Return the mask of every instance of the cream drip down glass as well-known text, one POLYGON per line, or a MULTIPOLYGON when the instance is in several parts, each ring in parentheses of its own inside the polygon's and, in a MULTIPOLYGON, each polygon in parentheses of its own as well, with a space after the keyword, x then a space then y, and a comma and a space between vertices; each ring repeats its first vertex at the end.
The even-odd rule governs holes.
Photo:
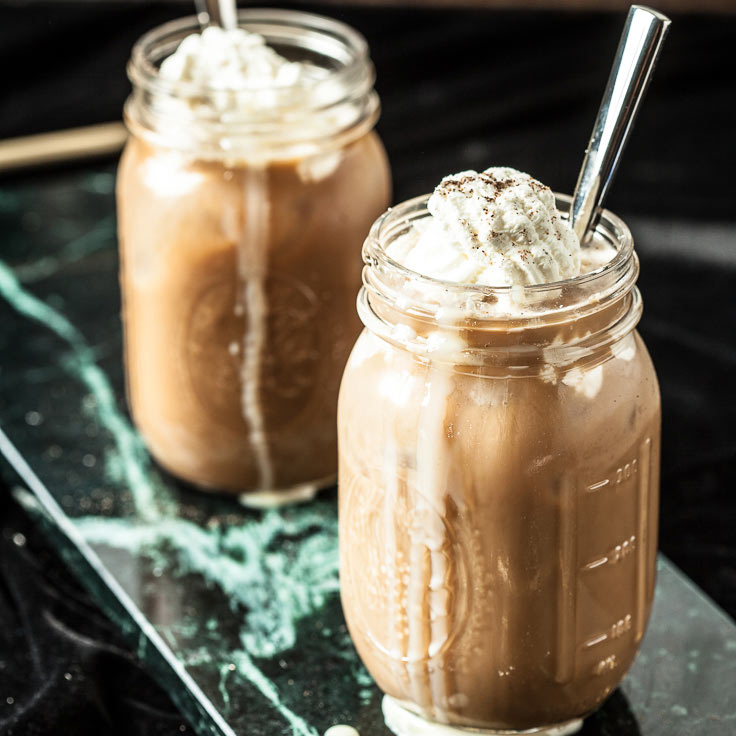
MULTIPOLYGON (((616 251, 609 263, 567 281, 533 286, 471 286, 424 277, 391 259, 385 250, 427 215, 426 196, 399 205, 378 219, 365 242, 363 284, 357 307, 365 328, 354 348, 344 374, 338 407, 340 560, 342 601, 348 627, 362 660, 384 693, 386 722, 398 734, 426 721, 493 732, 542 731, 556 726, 569 733, 613 691, 633 661, 649 617, 655 582, 661 401, 653 365, 635 328, 643 306, 636 286, 638 263, 629 229, 618 217, 604 210, 594 239, 616 251)), ((558 195, 557 208, 567 213, 570 199, 558 195)))
POLYGON ((335 411, 340 377, 360 325, 352 305, 360 285, 360 246, 372 222, 388 204, 390 184, 386 155, 373 127, 380 111, 365 39, 344 24, 307 13, 273 10, 246 10, 239 13, 239 26, 264 37, 269 46, 290 61, 304 62, 315 76, 311 81, 230 91, 166 79, 159 68, 185 37, 200 30, 195 18, 186 18, 154 29, 135 44, 128 70, 134 88, 124 112, 131 135, 120 165, 117 187, 127 390, 133 417, 154 457, 172 473, 202 488, 242 493, 255 504, 307 496, 333 479, 336 471, 335 411), (228 93, 247 104, 241 109, 219 108, 207 101, 228 102, 228 93))

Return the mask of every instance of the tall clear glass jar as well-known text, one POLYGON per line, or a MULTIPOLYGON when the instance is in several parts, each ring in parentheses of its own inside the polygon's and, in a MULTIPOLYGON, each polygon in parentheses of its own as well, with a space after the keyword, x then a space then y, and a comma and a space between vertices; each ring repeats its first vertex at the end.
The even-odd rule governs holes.
POLYGON ((306 497, 335 478, 336 466, 336 402, 341 372, 360 327, 353 304, 360 285, 360 246, 371 224, 389 202, 390 176, 385 152, 373 128, 380 112, 366 40, 344 24, 308 13, 273 10, 241 10, 239 26, 264 36, 268 44, 289 61, 304 61, 323 71, 309 88, 274 87, 271 102, 247 114, 223 115, 203 102, 222 92, 188 83, 166 81, 159 73, 160 64, 186 36, 199 30, 196 18, 186 18, 156 28, 137 41, 127 69, 134 88, 124 110, 131 136, 120 163, 117 189, 127 389, 132 415, 154 457, 170 472, 202 488, 242 493, 245 503, 262 504, 306 497))
MULTIPOLYGON (((658 512, 660 400, 654 368, 636 328, 643 305, 635 284, 639 266, 628 227, 612 213, 604 212, 595 236, 615 247, 616 255, 606 266, 568 281, 531 287, 472 287, 425 278, 389 259, 385 249, 415 221, 426 216, 426 197, 401 204, 377 220, 364 246, 364 286, 359 297, 359 312, 365 327, 352 352, 343 379, 338 408, 340 564, 343 609, 361 659, 385 693, 384 715, 396 733, 421 733, 426 721, 503 733, 559 727, 568 734, 613 691, 632 663, 647 624, 654 592, 658 512)), ((558 196, 558 207, 565 213, 570 200, 558 196)))

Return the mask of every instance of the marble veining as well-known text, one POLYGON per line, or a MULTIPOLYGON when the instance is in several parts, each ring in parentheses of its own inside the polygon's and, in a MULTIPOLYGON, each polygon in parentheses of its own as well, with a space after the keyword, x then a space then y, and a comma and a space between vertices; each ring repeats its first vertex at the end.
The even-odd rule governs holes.
MULTIPOLYGON (((355 726, 363 736, 386 736, 377 688, 359 661, 346 630, 338 601, 337 528, 334 494, 292 507, 262 512, 245 510, 235 502, 187 490, 156 468, 125 410, 122 388, 120 328, 112 198, 114 177, 110 169, 66 175, 31 185, 0 187, 0 231, 4 244, 0 266, 0 425, 107 569, 151 623, 222 717, 209 720, 195 711, 186 714, 202 733, 316 736, 337 723, 355 726)), ((621 689, 584 726, 584 733, 655 736, 720 736, 733 733, 736 710, 731 694, 736 691, 736 627, 665 563, 661 568, 653 619, 640 656, 621 689)), ((144 630, 132 622, 122 625, 134 632, 136 652, 147 663, 153 648, 144 630)), ((174 675, 163 681, 173 694, 186 685, 174 675)), ((32 510, 30 493, 17 495, 32 510)))
MULTIPOLYGON (((249 680, 291 726, 295 736, 315 736, 315 729, 282 703, 275 685, 257 668, 252 657, 272 657, 295 646, 297 621, 318 611, 338 590, 336 520, 332 510, 315 511, 313 507, 298 516, 273 511, 239 525, 225 527, 212 518, 206 527, 179 517, 172 495, 153 467, 141 439, 119 407, 111 382, 97 363, 95 352, 82 333, 59 309, 35 296, 24 284, 47 278, 63 267, 100 249, 100 240, 110 236, 113 221, 107 217, 81 237, 69 243, 58 255, 27 262, 14 269, 0 260, 0 294, 18 315, 41 324, 64 342, 67 350, 56 356, 61 367, 88 392, 78 411, 95 414, 95 420, 111 434, 115 446, 106 453, 107 474, 131 491, 135 512, 131 517, 78 516, 72 519, 85 540, 95 548, 106 547, 125 550, 135 556, 144 556, 159 570, 172 566, 174 575, 196 574, 220 589, 228 600, 233 615, 242 614, 240 637, 243 648, 230 653, 230 662, 220 665, 220 671, 249 680), (273 542, 284 544, 311 531, 296 548, 293 562, 285 559, 273 542)), ((230 697, 222 677, 218 686, 226 711, 230 697)), ((189 664, 198 661, 185 653, 189 664)), ((361 680, 368 676, 363 669, 361 680)))
POLYGON ((160 517, 161 512, 159 506, 168 494, 162 488, 156 489, 146 471, 147 455, 141 439, 119 410, 113 390, 107 377, 97 364, 92 350, 80 330, 60 312, 38 298, 21 285, 20 281, 8 265, 0 259, 0 294, 21 316, 37 321, 52 331, 67 344, 69 350, 58 358, 61 366, 74 378, 82 382, 96 400, 95 405, 100 423, 109 429, 114 438, 124 479, 133 496, 137 513, 145 520, 152 521, 160 517))

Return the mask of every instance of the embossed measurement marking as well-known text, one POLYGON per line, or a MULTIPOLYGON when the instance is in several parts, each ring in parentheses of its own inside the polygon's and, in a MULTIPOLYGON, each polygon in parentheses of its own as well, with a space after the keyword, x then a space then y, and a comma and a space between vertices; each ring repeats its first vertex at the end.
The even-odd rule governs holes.
POLYGON ((636 535, 631 535, 630 537, 614 547, 603 555, 591 561, 584 566, 583 570, 593 570, 607 564, 615 564, 621 561, 633 553, 636 548, 636 535))
POLYGON ((618 468, 613 472, 612 476, 588 485, 585 490, 588 492, 596 492, 608 487, 614 487, 620 485, 633 477, 637 473, 638 467, 638 459, 635 458, 618 468))
POLYGON ((601 675, 608 671, 614 670, 618 665, 617 659, 615 655, 611 655, 599 661, 594 667, 593 670, 593 675, 601 675))
POLYGON ((615 639, 620 637, 631 630, 633 621, 633 617, 630 613, 625 616, 611 625, 607 631, 595 636, 583 643, 582 648, 591 648, 605 641, 615 639))

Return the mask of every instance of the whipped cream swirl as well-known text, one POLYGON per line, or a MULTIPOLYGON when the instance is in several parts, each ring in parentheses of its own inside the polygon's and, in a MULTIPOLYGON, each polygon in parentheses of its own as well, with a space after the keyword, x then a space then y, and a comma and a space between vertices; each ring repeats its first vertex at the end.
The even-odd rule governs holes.
POLYGON ((549 188, 527 174, 509 167, 493 167, 479 173, 471 170, 444 177, 427 202, 431 217, 419 220, 409 232, 392 243, 387 250, 389 257, 410 269, 427 276, 453 282, 492 286, 528 285, 550 283, 578 276, 581 270, 581 248, 578 238, 556 208, 554 195, 549 188))
POLYGON ((207 93, 193 101, 192 107, 209 108, 224 119, 271 109, 285 103, 297 103, 301 94, 308 94, 307 89, 325 72, 310 64, 289 61, 267 45, 265 37, 239 28, 226 30, 211 25, 201 32, 189 35, 180 43, 175 52, 162 62, 159 72, 161 78, 169 82, 200 85, 207 93))

